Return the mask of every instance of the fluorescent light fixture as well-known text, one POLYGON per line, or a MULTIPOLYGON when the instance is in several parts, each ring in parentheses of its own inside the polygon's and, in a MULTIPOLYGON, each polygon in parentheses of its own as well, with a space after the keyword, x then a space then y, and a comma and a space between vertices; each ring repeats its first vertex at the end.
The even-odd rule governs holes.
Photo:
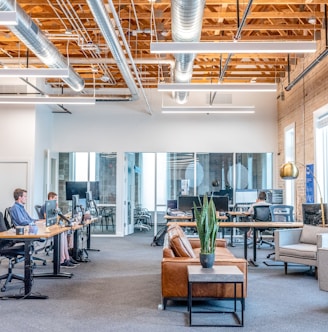
POLYGON ((68 68, 61 69, 55 68, 2 68, 4 69, 0 69, 0 77, 49 77, 60 78, 67 77, 69 76, 69 72, 68 68))
POLYGON ((18 23, 17 19, 17 15, 16 11, 0 11, 0 25, 8 26, 13 25, 17 25, 18 23))
POLYGON ((96 101, 94 96, 92 97, 68 96, 46 96, 42 97, 26 96, 12 96, 8 97, 0 96, 0 104, 73 104, 90 105, 95 104, 96 101))
POLYGON ((292 42, 288 41, 284 42, 151 42, 150 49, 151 53, 155 53, 159 54, 164 53, 170 53, 174 54, 179 53, 314 53, 316 50, 316 42, 314 41, 307 42, 299 41, 292 42))
POLYGON ((204 106, 166 106, 162 107, 162 113, 165 114, 251 114, 255 113, 255 106, 214 106, 206 105, 204 106))
POLYGON ((199 84, 169 83, 158 83, 158 91, 180 91, 178 92, 185 91, 211 91, 224 92, 241 91, 252 92, 250 91, 269 92, 273 92, 277 91, 277 84, 265 84, 255 83, 237 84, 231 83, 223 84, 199 84))

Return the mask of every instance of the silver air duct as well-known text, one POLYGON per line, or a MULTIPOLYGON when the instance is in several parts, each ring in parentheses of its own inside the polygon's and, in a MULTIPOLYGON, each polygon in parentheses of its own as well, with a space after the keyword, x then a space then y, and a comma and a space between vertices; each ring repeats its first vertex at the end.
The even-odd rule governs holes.
POLYGON ((135 83, 133 76, 129 67, 125 56, 121 47, 113 26, 106 11, 103 1, 93 0, 86 0, 100 29, 105 39, 107 44, 110 49, 114 59, 115 59, 118 66, 132 95, 132 99, 134 100, 139 98, 138 93, 138 89, 135 83))
POLYGON ((64 82, 68 84, 74 91, 81 91, 84 87, 84 81, 74 70, 51 42, 47 38, 32 20, 14 0, 0 0, 0 11, 16 11, 18 24, 14 26, 8 26, 8 28, 46 65, 51 68, 68 68, 69 72, 69 76, 66 78, 62 78, 64 82))
MULTIPOLYGON (((199 42, 201 36, 203 13, 205 4, 205 0, 172 0, 171 5, 172 33, 172 40, 175 42, 199 42)), ((174 83, 188 83, 191 81, 193 65, 195 57, 195 54, 179 54, 175 55, 176 62, 174 76, 174 83)), ((186 103, 189 95, 189 92, 177 92, 175 95, 176 102, 180 104, 186 103)))

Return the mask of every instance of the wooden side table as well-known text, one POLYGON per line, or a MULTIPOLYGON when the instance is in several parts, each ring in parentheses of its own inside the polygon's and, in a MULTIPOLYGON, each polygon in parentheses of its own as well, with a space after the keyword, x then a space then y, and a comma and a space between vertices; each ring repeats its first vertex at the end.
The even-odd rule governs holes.
MULTIPOLYGON (((244 294, 244 275, 237 266, 215 266, 211 269, 205 269, 198 265, 190 265, 188 268, 188 302, 189 322, 190 326, 219 326, 223 327, 236 326, 244 327, 244 309, 245 307, 243 298, 237 299, 236 292, 237 284, 241 284, 241 294, 244 294), (233 310, 223 311, 224 310, 216 311, 199 311, 193 310, 193 300, 197 299, 197 301, 202 300, 208 300, 211 298, 193 298, 192 293, 192 285, 196 283, 216 283, 227 284, 232 283, 234 286, 233 310), (224 314, 232 314, 237 324, 192 324, 192 313, 205 314, 221 313, 224 314), (240 317, 238 314, 237 305, 237 301, 240 301, 240 317)), ((221 299, 220 300, 229 301, 232 299, 221 299)))

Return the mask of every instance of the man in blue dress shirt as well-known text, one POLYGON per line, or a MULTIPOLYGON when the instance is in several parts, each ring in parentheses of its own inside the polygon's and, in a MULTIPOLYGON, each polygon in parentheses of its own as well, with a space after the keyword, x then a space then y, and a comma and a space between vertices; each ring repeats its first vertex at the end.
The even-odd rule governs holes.
POLYGON ((26 226, 34 223, 37 219, 33 219, 28 213, 26 210, 24 205, 26 204, 27 196, 27 190, 19 188, 16 188, 13 194, 15 201, 14 205, 11 207, 10 212, 11 217, 12 221, 15 226, 26 226))

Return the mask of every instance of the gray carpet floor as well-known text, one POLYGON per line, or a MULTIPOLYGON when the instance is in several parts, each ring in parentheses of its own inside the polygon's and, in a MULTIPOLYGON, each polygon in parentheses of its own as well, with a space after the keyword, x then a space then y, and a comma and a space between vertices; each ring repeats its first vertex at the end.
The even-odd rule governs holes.
MULTIPOLYGON (((89 252, 90 262, 81 264, 73 269, 68 269, 75 274, 71 279, 34 279, 33 292, 50 296, 48 300, 0 300, 1 310, 1 331, 97 331, 171 331, 235 331, 241 329, 248 332, 265 331, 293 332, 328 331, 328 293, 319 290, 318 283, 307 267, 297 265, 290 267, 289 274, 285 276, 282 264, 267 266, 264 262, 270 262, 265 256, 273 249, 265 248, 258 250, 258 267, 249 266, 248 285, 248 297, 246 301, 245 324, 244 328, 210 327, 189 327, 186 303, 170 301, 166 311, 158 309, 161 299, 160 276, 160 264, 162 253, 162 247, 150 247, 153 232, 149 232, 138 232, 124 238, 92 237, 92 246, 101 250, 89 252)), ((13 281, 9 286, 7 292, 0 295, 22 292, 22 281, 13 281)), ((238 257, 244 256, 242 244, 238 244, 230 250, 238 257)), ((48 261, 48 266, 37 265, 37 273, 51 269, 51 257, 46 256, 48 261)), ((6 272, 7 262, 3 258, 0 265, 0 274, 6 272)), ((22 272, 22 262, 15 267, 15 272, 22 272)))

